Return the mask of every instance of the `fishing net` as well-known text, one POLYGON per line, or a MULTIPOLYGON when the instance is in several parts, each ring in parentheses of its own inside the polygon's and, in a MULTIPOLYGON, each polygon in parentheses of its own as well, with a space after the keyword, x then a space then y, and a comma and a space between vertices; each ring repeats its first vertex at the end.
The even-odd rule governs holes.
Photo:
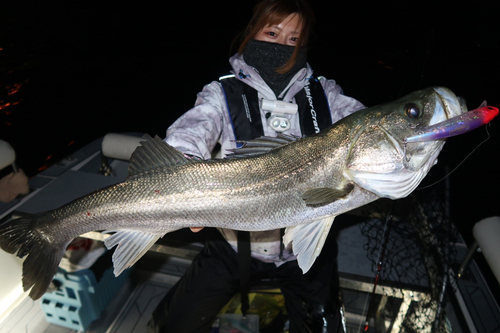
MULTIPOLYGON (((378 302, 378 309, 374 315, 378 327, 385 326, 379 322, 387 322, 387 318, 394 318, 402 315, 400 310, 403 305, 408 309, 403 313, 404 318, 396 318, 393 322, 399 320, 399 332, 449 332, 445 310, 445 288, 453 288, 448 281, 448 273, 456 255, 454 244, 458 236, 457 230, 448 217, 441 195, 436 192, 420 191, 404 199, 377 203, 377 207, 369 206, 365 208, 364 215, 373 216, 360 226, 362 234, 368 239, 365 248, 372 263, 374 277, 379 269, 379 283, 390 281, 391 290, 385 288, 385 297, 379 296, 370 302, 378 302), (392 296, 399 294, 399 299, 392 296), (419 297, 414 297, 418 293, 419 297)), ((376 331, 385 331, 386 328, 376 331)))

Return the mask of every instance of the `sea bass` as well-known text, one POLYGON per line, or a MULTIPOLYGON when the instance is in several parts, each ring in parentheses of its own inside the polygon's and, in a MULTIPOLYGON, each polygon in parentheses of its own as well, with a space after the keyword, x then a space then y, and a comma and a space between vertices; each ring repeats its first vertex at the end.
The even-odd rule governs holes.
POLYGON ((393 102, 361 110, 341 120, 319 134, 295 140, 283 136, 276 139, 262 139, 256 146, 270 146, 267 153, 252 155, 244 150, 253 150, 251 141, 243 151, 235 151, 243 157, 206 161, 189 159, 159 138, 147 137, 135 151, 130 160, 128 179, 124 182, 96 191, 54 210, 7 222, 0 226, 0 247, 5 251, 26 258, 23 267, 23 286, 25 290, 31 289, 30 296, 34 299, 41 297, 53 278, 67 245, 76 237, 89 231, 106 230, 115 232, 104 241, 108 249, 118 245, 113 255, 115 276, 132 265, 161 237, 167 233, 186 227, 218 227, 239 230, 258 231, 285 228, 284 244, 292 243, 292 248, 303 271, 307 272, 319 254, 335 217, 380 198, 398 199, 406 196, 414 190, 436 162, 445 140, 405 143, 404 139, 417 133, 418 128, 432 125, 463 113, 466 109, 451 91, 440 86, 415 92, 393 102))

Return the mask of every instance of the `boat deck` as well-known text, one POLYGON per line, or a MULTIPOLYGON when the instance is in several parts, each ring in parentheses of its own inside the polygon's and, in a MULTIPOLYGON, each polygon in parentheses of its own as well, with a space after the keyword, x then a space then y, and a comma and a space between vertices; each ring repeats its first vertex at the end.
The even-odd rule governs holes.
MULTIPOLYGON (((136 333, 145 332, 147 323, 153 310, 162 298, 184 273, 190 264, 190 260, 179 256, 190 257, 197 251, 201 249, 201 244, 195 243, 186 248, 159 246, 157 252, 151 251, 137 263, 130 277, 106 308, 101 317, 90 325, 86 332, 91 333, 136 333), (163 253, 170 250, 176 251, 177 256, 170 256, 163 253)), ((371 271, 371 267, 363 267, 362 263, 367 264, 366 255, 363 251, 363 246, 352 247, 353 238, 363 242, 363 237, 359 234, 360 226, 355 224, 341 230, 338 237, 339 245, 339 270, 341 278, 341 290, 345 308, 345 314, 348 332, 362 332, 373 286, 372 282, 374 275, 365 273, 371 271)), ((0 333, 72 333, 77 331, 46 322, 44 314, 39 300, 33 301, 29 298, 25 298, 22 302, 0 325, 0 333)), ((421 286, 405 290, 388 286, 386 281, 382 280, 377 291, 378 296, 385 294, 397 299, 401 299, 400 315, 404 316, 408 310, 405 306, 405 301, 409 296, 413 301, 418 300, 419 294, 426 294, 417 290, 426 290, 421 286)), ((446 313, 453 332, 469 332, 462 314, 453 302, 447 302, 446 313)), ((393 326, 401 324, 402 318, 395 317, 387 321, 386 328, 392 327, 394 332, 400 331, 393 326)), ((378 299, 377 304, 381 305, 378 299)))

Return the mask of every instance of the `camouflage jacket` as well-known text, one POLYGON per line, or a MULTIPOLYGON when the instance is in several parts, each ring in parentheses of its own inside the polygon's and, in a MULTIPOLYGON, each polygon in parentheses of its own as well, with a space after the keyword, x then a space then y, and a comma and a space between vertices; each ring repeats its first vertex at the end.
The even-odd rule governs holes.
MULTIPOLYGON (((214 148, 218 142, 221 148, 218 157, 224 157, 229 149, 235 148, 235 137, 227 107, 225 96, 219 81, 214 81, 204 87, 197 97, 194 107, 186 112, 168 128, 165 141, 186 154, 206 159, 210 159, 214 148)), ((253 257, 266 262, 273 262, 278 265, 284 262, 296 259, 289 247, 283 251, 283 260, 279 258, 280 250, 280 229, 262 232, 251 232, 251 249, 253 257)), ((365 107, 358 101, 343 94, 341 87, 333 80, 328 80, 323 77, 318 77, 325 92, 329 105, 333 123, 356 111, 365 107)), ((246 64, 241 55, 237 54, 230 58, 231 72, 240 80, 257 90, 259 99, 276 100, 277 98, 273 92, 260 76, 256 69, 246 64)), ((295 95, 305 87, 307 79, 314 73, 308 63, 305 68, 299 70, 279 97, 284 101, 293 103, 295 95)), ((301 133, 298 115, 287 115, 292 127, 285 133, 302 137, 301 133)), ((236 251, 237 245, 237 231, 222 228, 220 231, 236 251)), ((261 112, 264 135, 273 137, 278 134, 266 124, 265 112, 261 112)))

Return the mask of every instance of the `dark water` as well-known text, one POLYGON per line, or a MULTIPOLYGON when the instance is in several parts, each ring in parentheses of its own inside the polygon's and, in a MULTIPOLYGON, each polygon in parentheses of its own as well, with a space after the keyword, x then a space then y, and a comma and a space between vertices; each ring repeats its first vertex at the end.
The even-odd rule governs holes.
MULTIPOLYGON (((227 73, 231 42, 249 19, 253 2, 237 2, 231 1, 165 3, 125 1, 116 6, 100 1, 47 1, 29 5, 19 2, 4 3, 0 12, 0 138, 10 142, 18 153, 18 165, 31 177, 42 168, 92 140, 110 132, 138 131, 163 136, 168 125, 194 104, 196 93, 207 83, 227 73)), ((316 73, 337 80, 347 94, 370 106, 392 100, 414 90, 428 86, 443 85, 467 99, 470 110, 485 100, 491 105, 500 107, 500 67, 498 59, 499 43, 497 23, 491 0, 465 3, 438 1, 404 2, 398 1, 361 5, 357 3, 328 5, 321 1, 312 2, 318 19, 308 59, 316 73)), ((500 183, 499 168, 499 122, 497 118, 489 129, 492 138, 484 144, 449 177, 451 216, 469 242, 472 226, 482 218, 499 214, 497 194, 500 183)), ((430 183, 442 177, 445 168, 454 169, 487 135, 483 128, 448 141, 438 163, 425 182, 430 183)))

